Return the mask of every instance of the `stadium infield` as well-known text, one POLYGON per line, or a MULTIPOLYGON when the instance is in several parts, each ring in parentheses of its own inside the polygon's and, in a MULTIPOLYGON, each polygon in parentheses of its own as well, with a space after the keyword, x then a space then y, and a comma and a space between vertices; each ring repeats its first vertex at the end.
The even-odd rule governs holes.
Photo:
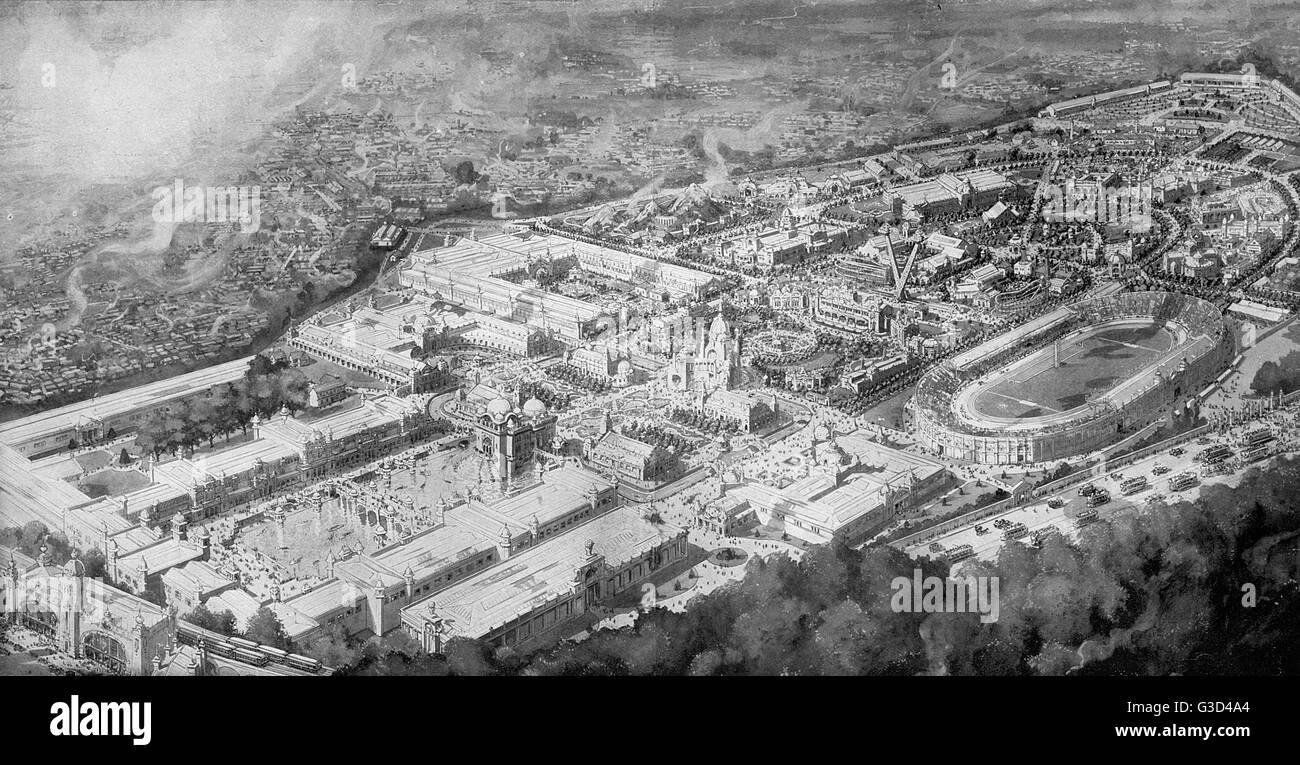
POLYGON ((1004 371, 1001 376, 975 395, 970 403, 977 414, 992 418, 1024 420, 1068 412, 1102 397, 1109 391, 1153 364, 1175 346, 1176 338, 1168 329, 1153 324, 1139 327, 1114 327, 1061 343, 1060 366, 1055 365, 1055 350, 1050 344, 1004 371))

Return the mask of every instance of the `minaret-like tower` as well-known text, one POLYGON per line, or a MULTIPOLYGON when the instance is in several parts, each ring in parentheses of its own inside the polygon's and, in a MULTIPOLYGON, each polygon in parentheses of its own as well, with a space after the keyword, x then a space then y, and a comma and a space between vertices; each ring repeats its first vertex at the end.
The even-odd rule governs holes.
POLYGON ((503 524, 500 534, 499 534, 497 547, 500 560, 505 560, 509 558, 512 550, 512 543, 510 530, 507 525, 503 524))

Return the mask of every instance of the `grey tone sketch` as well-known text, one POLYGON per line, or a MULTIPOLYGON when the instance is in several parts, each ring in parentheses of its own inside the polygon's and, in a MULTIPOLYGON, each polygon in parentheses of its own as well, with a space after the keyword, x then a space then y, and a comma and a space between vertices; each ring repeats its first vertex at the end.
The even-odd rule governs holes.
POLYGON ((522 0, 5 3, 0 11, 0 675, 832 675, 1297 674, 1300 408, 1300 5, 1264 0, 1199 5, 1179 0, 781 0, 522 0))

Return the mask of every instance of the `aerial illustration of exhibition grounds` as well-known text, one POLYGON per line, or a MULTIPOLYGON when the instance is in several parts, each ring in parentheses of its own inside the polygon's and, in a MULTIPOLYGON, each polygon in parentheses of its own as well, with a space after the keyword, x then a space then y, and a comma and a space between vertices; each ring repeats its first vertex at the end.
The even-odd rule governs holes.
POLYGON ((3 675, 1295 674, 1300 556, 1300 322, 1300 6, 1262 1, 1217 10, 1178 2, 778 2, 504 0, 479 3, 268 3, 259 14, 216 3, 5 6, 0 74, 0 667, 3 675))

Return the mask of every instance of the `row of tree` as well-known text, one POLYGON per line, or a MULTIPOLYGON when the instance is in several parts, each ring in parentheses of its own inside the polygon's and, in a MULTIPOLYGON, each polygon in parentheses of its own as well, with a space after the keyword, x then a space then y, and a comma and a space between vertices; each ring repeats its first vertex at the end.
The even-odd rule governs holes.
POLYGON ((671 420, 695 429, 714 434, 737 434, 741 432, 738 424, 733 421, 717 416, 712 416, 694 409, 674 408, 670 416, 671 420))
POLYGON ((550 386, 538 381, 531 381, 521 384, 520 389, 521 396, 526 399, 534 397, 547 406, 548 410, 552 412, 561 412, 568 409, 572 398, 570 394, 558 391, 550 386))
POLYGON ((309 381, 301 369, 290 367, 285 359, 272 361, 259 353, 252 361, 244 377, 228 385, 214 387, 209 396, 189 400, 165 412, 153 412, 140 427, 136 442, 143 450, 157 455, 178 449, 192 449, 206 443, 210 448, 218 437, 228 437, 236 432, 246 433, 253 416, 269 417, 284 407, 295 412, 307 406, 309 381))
POLYGON ((200 604, 180 618, 201 628, 228 636, 238 636, 265 645, 285 651, 294 651, 295 647, 275 612, 267 606, 262 606, 250 616, 243 630, 239 629, 235 615, 228 608, 215 613, 205 605, 200 604))
POLYGON ((567 363, 558 363, 547 369, 547 374, 581 388, 597 393, 601 393, 607 391, 612 387, 608 380, 597 377, 584 370, 567 363))
POLYGON ((684 456, 694 452, 696 446, 693 441, 685 437, 654 425, 634 421, 623 425, 619 429, 621 434, 652 445, 658 446, 668 451, 684 456))

